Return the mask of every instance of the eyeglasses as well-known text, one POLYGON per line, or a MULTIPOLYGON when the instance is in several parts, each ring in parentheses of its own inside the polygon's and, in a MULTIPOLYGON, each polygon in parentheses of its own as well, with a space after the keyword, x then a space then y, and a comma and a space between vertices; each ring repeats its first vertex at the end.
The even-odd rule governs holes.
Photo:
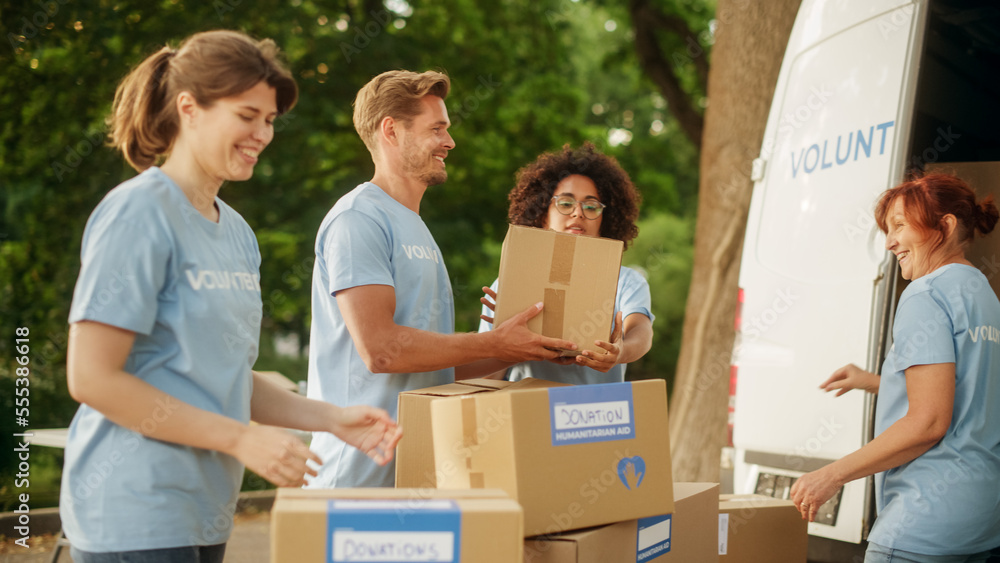
POLYGON ((601 216, 606 206, 605 204, 595 200, 587 200, 580 202, 571 196, 565 195, 561 195, 552 197, 556 210, 563 215, 571 215, 579 202, 583 214, 586 219, 595 220, 601 216))

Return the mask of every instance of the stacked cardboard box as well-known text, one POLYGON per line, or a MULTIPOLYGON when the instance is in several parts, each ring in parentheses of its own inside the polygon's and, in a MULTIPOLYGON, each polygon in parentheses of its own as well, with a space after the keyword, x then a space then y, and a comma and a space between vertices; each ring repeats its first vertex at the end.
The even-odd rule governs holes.
POLYGON ((719 506, 719 551, 721 563, 805 563, 807 559, 808 543, 807 524, 791 501, 760 495, 750 494, 746 495, 721 495, 719 506))
POLYGON ((665 383, 661 380, 586 386, 549 386, 545 381, 526 380, 497 391, 434 400, 430 405, 437 486, 454 489, 500 488, 525 507, 525 535, 546 534, 673 512, 672 478, 667 427, 665 383))
MULTIPOLYGON (((273 512, 272 560, 276 562, 369 560, 474 562, 583 563, 659 562, 710 563, 727 562, 798 561, 799 543, 789 546, 789 536, 805 545, 804 523, 793 521, 782 501, 719 498, 718 483, 672 483, 665 381, 653 380, 577 387, 531 379, 513 383, 482 378, 399 394, 398 420, 406 432, 396 451, 396 489, 280 490, 273 512), (783 556, 772 558, 773 545, 781 545, 783 556)), ((610 336, 622 243, 511 226, 504 245, 496 314, 498 323, 542 300, 546 306, 530 328, 545 335, 573 340, 581 351, 610 336)))
POLYGON ((558 563, 651 562, 716 563, 720 560, 717 551, 717 528, 719 488, 718 483, 674 483, 674 513, 652 518, 627 521, 588 529, 525 539, 524 563, 558 563))
POLYGON ((672 540, 669 552, 652 561, 666 563, 715 563, 719 562, 717 529, 719 489, 719 483, 674 483, 675 510, 673 516, 672 540))
POLYGON ((433 432, 431 432, 431 420, 430 405, 432 401, 440 398, 471 395, 477 393, 493 391, 508 387, 511 383, 507 381, 488 379, 474 379, 402 393, 398 396, 398 420, 405 432, 396 449, 395 486, 399 488, 437 488, 436 468, 433 455, 433 432))
MULTIPOLYGON (((674 485, 672 481, 665 383, 661 380, 577 387, 530 379, 515 383, 475 380, 400 394, 398 420, 407 431, 397 451, 397 487, 501 488, 525 508, 525 536, 546 535, 525 542, 528 561, 652 561, 671 550, 674 485)), ((528 327, 541 334, 574 341, 580 350, 594 348, 593 341, 610 339, 622 247, 622 242, 512 226, 504 243, 498 286, 497 324, 541 300, 546 306, 528 327)), ((717 488, 697 491, 703 514, 710 514, 715 531, 717 488)), ((714 553, 714 538, 706 552, 714 553)))
POLYGON ((361 561, 430 561, 500 563, 518 563, 522 556, 523 513, 519 505, 499 490, 459 491, 400 489, 283 489, 278 491, 272 511, 271 561, 305 563, 361 561))
MULTIPOLYGON (((408 431, 397 453, 397 485, 457 489, 501 488, 525 509, 525 536, 545 534, 550 542, 599 544, 629 551, 634 558, 639 550, 661 555, 669 550, 674 502, 667 420, 665 383, 661 380, 586 386, 567 386, 539 380, 528 379, 514 383, 495 385, 476 380, 400 394, 399 422, 408 431), (556 533, 617 523, 622 525, 568 539, 555 539, 556 533), (403 444, 416 434, 421 448, 403 444), (625 544, 608 538, 623 538, 623 534, 631 537, 625 544)), ((714 520, 718 488, 700 490, 702 503, 710 508, 714 520)))

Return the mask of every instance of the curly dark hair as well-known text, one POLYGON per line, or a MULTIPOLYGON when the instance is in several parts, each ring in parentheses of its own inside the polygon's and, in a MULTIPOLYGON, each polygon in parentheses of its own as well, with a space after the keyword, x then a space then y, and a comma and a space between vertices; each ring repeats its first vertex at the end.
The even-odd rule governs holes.
POLYGON ((508 216, 511 224, 541 228, 546 218, 552 197, 559 182, 568 176, 576 174, 586 176, 594 182, 601 202, 605 204, 600 232, 600 236, 624 241, 625 249, 638 234, 637 219, 641 196, 628 175, 621 167, 615 158, 601 153, 591 142, 586 142, 579 148, 573 150, 568 143, 558 152, 543 153, 533 162, 520 169, 517 174, 517 184, 508 197, 510 203, 508 216))

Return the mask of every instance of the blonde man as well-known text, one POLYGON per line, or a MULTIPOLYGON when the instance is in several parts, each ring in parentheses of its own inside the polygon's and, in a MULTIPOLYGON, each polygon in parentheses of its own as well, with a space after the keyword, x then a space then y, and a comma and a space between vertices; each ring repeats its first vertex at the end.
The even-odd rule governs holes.
MULTIPOLYGON (((456 145, 449 132, 450 121, 444 101, 450 89, 449 77, 437 72, 389 71, 378 76, 361 89, 355 101, 354 125, 371 153, 375 166, 374 177, 342 197, 324 219, 317 236, 312 288, 312 316, 308 395, 339 405, 369 404, 381 406, 394 416, 399 392, 448 383, 458 379, 490 373, 521 361, 552 359, 558 355, 549 348, 574 347, 571 342, 538 336, 525 328, 526 321, 540 312, 540 303, 488 333, 454 334, 454 306, 449 277, 439 247, 419 215, 421 200, 427 188, 447 180, 446 157, 456 145)), ((330 433, 315 433, 311 447, 323 457, 324 463, 309 487, 391 487, 394 483, 394 465, 377 468, 330 433)))

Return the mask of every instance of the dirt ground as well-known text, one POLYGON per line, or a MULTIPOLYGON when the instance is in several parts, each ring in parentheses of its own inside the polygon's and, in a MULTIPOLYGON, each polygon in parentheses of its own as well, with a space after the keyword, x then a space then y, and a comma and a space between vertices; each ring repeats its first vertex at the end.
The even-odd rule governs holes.
MULTIPOLYGON (((269 532, 270 512, 245 512, 236 515, 234 531, 227 546, 225 563, 269 563, 269 532)), ((0 563, 50 563, 57 547, 57 538, 51 534, 29 537, 29 547, 26 549, 10 540, 0 543, 0 563)), ((60 553, 56 563, 69 563, 73 562, 67 546, 60 553)))

